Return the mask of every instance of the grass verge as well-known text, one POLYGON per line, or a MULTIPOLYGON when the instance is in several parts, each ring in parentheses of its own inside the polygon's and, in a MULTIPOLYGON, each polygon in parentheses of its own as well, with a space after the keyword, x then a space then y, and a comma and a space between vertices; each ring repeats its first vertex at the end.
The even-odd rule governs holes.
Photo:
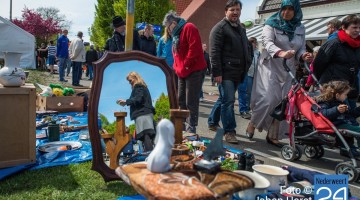
POLYGON ((91 162, 85 162, 85 163, 66 165, 68 166, 61 166, 28 171, 12 176, 4 180, 0 181, 0 200, 16 200, 59 199, 63 200, 84 199, 116 199, 121 196, 136 195, 136 191, 132 187, 121 181, 116 181, 105 183, 101 175, 91 169, 91 162))
MULTIPOLYGON (((7 178, 4 180, 0 181, 0 200, 16 200, 59 199, 63 200, 84 199, 116 199, 121 196, 125 196, 137 194, 137 193, 132 187, 121 181, 116 181, 105 183, 101 175, 96 172, 91 170, 91 162, 87 162, 83 163, 41 169, 37 170, 25 171, 7 178)), ((59 83, 65 86, 69 83, 62 84, 58 80, 57 75, 50 75, 48 72, 28 69, 29 75, 26 82, 29 83, 38 83, 44 85, 48 85, 51 83, 59 83)))

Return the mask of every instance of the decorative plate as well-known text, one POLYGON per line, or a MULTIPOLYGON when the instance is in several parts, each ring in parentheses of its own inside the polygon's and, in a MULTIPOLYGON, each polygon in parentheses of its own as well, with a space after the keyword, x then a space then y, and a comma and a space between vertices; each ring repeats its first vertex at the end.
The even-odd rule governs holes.
POLYGON ((38 148, 39 151, 47 153, 57 151, 71 150, 75 150, 81 148, 82 146, 83 145, 79 142, 75 141, 54 141, 56 142, 51 142, 40 145, 38 148))

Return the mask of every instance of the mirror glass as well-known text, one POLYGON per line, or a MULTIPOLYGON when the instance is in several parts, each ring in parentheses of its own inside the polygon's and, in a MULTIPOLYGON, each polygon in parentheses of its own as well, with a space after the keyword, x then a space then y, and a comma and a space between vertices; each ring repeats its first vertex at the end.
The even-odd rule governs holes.
MULTIPOLYGON (((162 93, 166 95, 168 93, 166 85, 166 80, 165 75, 161 69, 157 67, 147 63, 140 61, 131 61, 117 62, 109 65, 104 71, 104 77, 102 81, 102 85, 100 94, 98 111, 99 115, 103 115, 111 125, 116 119, 113 112, 128 112, 127 116, 125 119, 125 125, 128 126, 136 122, 130 120, 130 107, 126 106, 121 106, 116 103, 116 100, 121 99, 125 100, 129 98, 132 90, 131 86, 126 78, 129 73, 133 71, 137 72, 141 76, 145 82, 150 92, 154 107, 155 107, 155 103, 162 93)), ((102 128, 105 125, 103 120, 102 123, 102 128)))
POLYGON ((149 90, 152 100, 154 108, 156 102, 162 94, 168 96, 167 102, 169 100, 170 109, 178 108, 178 104, 176 96, 175 79, 175 75, 172 69, 166 64, 165 60, 139 51, 130 51, 128 52, 106 52, 101 59, 94 63, 94 74, 89 101, 88 115, 89 131, 93 154, 93 158, 92 169, 100 173, 103 177, 105 181, 118 180, 121 178, 114 173, 117 166, 116 162, 109 162, 108 158, 103 156, 109 149, 114 152, 119 152, 110 154, 110 160, 121 162, 118 155, 124 150, 129 139, 128 134, 118 134, 125 132, 125 128, 119 124, 119 119, 123 119, 124 112, 128 113, 124 119, 126 127, 136 123, 130 120, 130 107, 126 106, 120 106, 115 102, 119 99, 127 99, 131 96, 132 88, 126 78, 129 72, 135 71, 143 78, 149 90), (107 125, 108 134, 102 132, 107 125), (115 112, 118 117, 114 117, 115 112), (116 130, 117 134, 113 135, 116 130))

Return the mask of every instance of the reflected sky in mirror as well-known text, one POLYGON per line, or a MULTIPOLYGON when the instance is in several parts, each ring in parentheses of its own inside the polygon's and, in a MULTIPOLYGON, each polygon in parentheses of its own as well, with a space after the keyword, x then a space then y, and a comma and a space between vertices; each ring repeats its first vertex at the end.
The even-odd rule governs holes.
POLYGON ((115 62, 106 67, 104 71, 103 80, 99 101, 98 113, 104 115, 108 119, 109 123, 115 122, 114 112, 127 112, 127 116, 125 120, 125 123, 127 126, 135 122, 130 120, 130 107, 126 106, 124 107, 116 104, 116 100, 121 99, 125 100, 129 98, 132 90, 130 85, 126 78, 130 71, 135 71, 143 78, 149 89, 154 107, 156 101, 162 93, 168 95, 166 84, 166 78, 164 72, 158 67, 141 61, 133 60, 134 61, 115 62))

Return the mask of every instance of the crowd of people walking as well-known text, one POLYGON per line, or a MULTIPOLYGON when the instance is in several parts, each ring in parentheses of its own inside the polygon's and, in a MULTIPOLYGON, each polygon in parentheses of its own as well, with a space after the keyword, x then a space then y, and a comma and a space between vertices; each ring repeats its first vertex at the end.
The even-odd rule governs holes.
MULTIPOLYGON (((322 84, 337 80, 348 80, 351 88, 345 102, 354 108, 359 88, 358 69, 360 65, 359 46, 360 18, 355 15, 349 15, 341 22, 333 20, 328 23, 328 29, 329 39, 320 47, 315 47, 312 52, 306 51, 305 28, 302 23, 303 15, 299 0, 283 0, 279 11, 266 20, 261 37, 262 50, 257 49, 259 44, 255 37, 247 38, 246 30, 239 20, 243 6, 240 0, 228 0, 225 6, 225 17, 212 28, 209 37, 209 55, 206 51, 202 42, 196 25, 186 21, 173 12, 166 13, 163 24, 166 29, 156 48, 156 55, 165 59, 167 63, 174 71, 178 80, 178 100, 181 109, 186 109, 190 110, 190 116, 187 120, 184 130, 191 133, 196 133, 196 128, 198 124, 199 102, 203 100, 202 85, 206 72, 210 71, 213 86, 217 85, 219 92, 219 96, 208 116, 208 126, 210 130, 215 131, 222 126, 225 132, 225 141, 237 144, 236 125, 234 105, 236 92, 238 93, 239 111, 240 116, 249 120, 245 135, 250 139, 254 136, 255 130, 267 132, 266 140, 269 144, 279 147, 284 145, 279 141, 288 130, 288 124, 277 120, 270 116, 275 107, 288 93, 291 87, 292 77, 281 67, 284 58, 292 73, 296 73, 298 67, 305 62, 309 64, 311 69, 322 84)), ((155 56, 153 39, 149 39, 149 34, 153 31, 151 26, 146 26, 140 42, 133 44, 140 44, 138 48, 155 56)), ((313 80, 309 80, 306 85, 308 87, 314 84, 313 80)), ((114 36, 118 30, 114 29, 114 36)), ((125 21, 120 24, 125 25, 125 21)))
MULTIPOLYGON (((207 50, 207 44, 202 42, 199 31, 196 25, 182 18, 172 11, 166 14, 163 21, 164 33, 157 43, 154 37, 154 27, 148 23, 141 32, 134 30, 132 49, 142 51, 151 55, 163 58, 176 75, 177 95, 180 108, 190 110, 190 115, 185 123, 184 130, 194 134, 198 125, 199 109, 199 101, 203 100, 202 85, 204 81, 205 73, 211 75, 212 86, 218 86, 219 96, 208 116, 208 129, 215 131, 222 126, 225 132, 225 140, 230 143, 237 143, 235 112, 234 107, 236 98, 234 94, 238 93, 239 113, 242 118, 250 120, 246 129, 246 136, 251 140, 256 131, 267 131, 266 142, 280 148, 284 145, 279 141, 288 130, 288 124, 273 118, 270 114, 278 103, 287 95, 291 87, 292 77, 282 68, 282 64, 285 59, 292 73, 296 73, 298 67, 305 63, 309 64, 311 70, 324 88, 320 86, 320 90, 328 90, 334 81, 342 81, 349 86, 337 92, 333 91, 331 100, 336 100, 347 105, 348 110, 357 109, 356 104, 359 93, 360 39, 360 18, 356 15, 348 15, 342 21, 332 20, 327 25, 329 38, 323 45, 314 47, 311 52, 306 51, 305 28, 302 23, 303 15, 299 0, 282 0, 280 9, 266 20, 262 31, 261 44, 253 37, 247 38, 246 30, 240 20, 241 12, 244 6, 239 0, 228 0, 225 5, 225 16, 212 29, 209 35, 209 54, 207 50)), ((55 57, 59 60, 59 81, 65 82, 65 70, 70 58, 72 65, 72 83, 75 87, 80 85, 82 63, 86 62, 89 75, 89 80, 93 80, 93 68, 92 63, 101 57, 100 52, 95 50, 93 45, 87 53, 82 40, 82 32, 78 32, 77 37, 69 44, 68 31, 64 30, 62 35, 57 39, 56 50, 52 40, 47 48, 44 43, 39 50, 40 67, 44 66, 44 57, 49 56, 50 71, 53 72, 55 57)), ((115 16, 112 20, 113 34, 106 42, 103 50, 111 52, 121 52, 125 50, 125 20, 120 16, 115 16)), ((337 106, 335 110, 335 119, 345 112, 344 107, 337 106)), ((306 87, 314 85, 315 81, 309 76, 306 87)), ((358 123, 353 121, 351 125, 359 127, 358 123)), ((332 114, 329 118, 334 119, 332 114)), ((328 98, 319 98, 323 100, 328 98)))

